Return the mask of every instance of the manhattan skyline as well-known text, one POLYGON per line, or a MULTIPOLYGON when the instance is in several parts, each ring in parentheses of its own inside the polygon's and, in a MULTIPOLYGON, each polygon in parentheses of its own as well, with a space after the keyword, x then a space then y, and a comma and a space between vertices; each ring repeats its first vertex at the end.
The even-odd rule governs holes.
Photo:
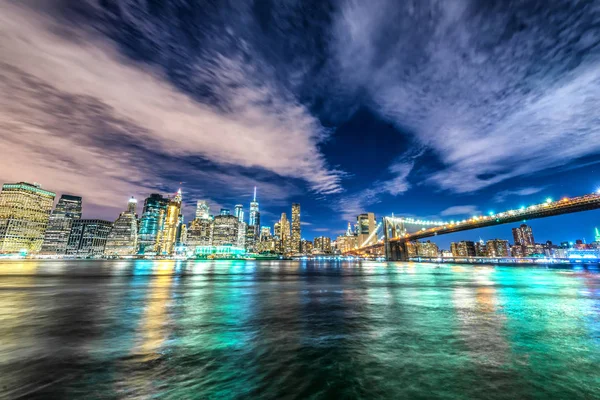
MULTIPOLYGON (((532 1, 508 6, 463 1, 431 7, 430 2, 371 8, 360 2, 288 2, 286 7, 241 3, 226 9, 189 1, 137 8, 135 2, 122 1, 114 9, 89 2, 8 2, 0 4, 0 44, 3 49, 0 88, 11 95, 0 101, 0 145, 4 148, 0 182, 37 181, 50 190, 84 197, 84 217, 114 220, 131 195, 140 200, 155 192, 172 193, 183 187, 185 220, 192 220, 197 200, 206 199, 215 211, 242 203, 247 217, 254 186, 258 187, 262 225, 272 225, 293 201, 302 204, 302 237, 326 235, 335 239, 360 212, 374 212, 378 218, 391 214, 445 219, 458 218, 540 202, 547 197, 559 198, 593 192, 599 187, 600 129, 596 112, 600 103, 599 33, 593 30, 594 12, 592 2, 557 1, 550 4, 532 1), (391 31, 396 41, 385 39, 391 31)), ((530 222, 540 240, 591 240, 594 227, 600 225, 600 210, 530 222)), ((445 249, 451 241, 511 236, 503 226, 435 239, 445 249)))

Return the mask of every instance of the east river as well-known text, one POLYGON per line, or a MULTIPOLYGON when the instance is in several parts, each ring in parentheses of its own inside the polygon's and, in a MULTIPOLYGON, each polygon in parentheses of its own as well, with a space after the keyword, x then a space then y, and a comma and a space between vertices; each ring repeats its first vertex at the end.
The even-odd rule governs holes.
POLYGON ((360 263, 281 261, 43 261, 0 261, 0 399, 133 399, 326 398, 406 398, 567 399, 600 398, 600 274, 592 269, 549 269, 541 267, 507 267, 364 262, 360 263))

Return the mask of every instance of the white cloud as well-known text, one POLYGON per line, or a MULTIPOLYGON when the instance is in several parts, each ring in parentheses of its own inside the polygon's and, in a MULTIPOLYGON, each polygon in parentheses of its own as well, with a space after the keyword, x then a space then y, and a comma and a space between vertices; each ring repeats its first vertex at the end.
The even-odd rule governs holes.
POLYGON ((471 216, 478 215, 481 213, 476 205, 461 205, 459 206, 453 206, 446 209, 440 212, 440 216, 456 216, 469 215, 471 216))
MULTIPOLYGON (((212 65, 203 72, 212 74, 224 100, 228 102, 228 111, 200 103, 173 87, 158 71, 126 59, 108 42, 83 31, 67 27, 41 13, 12 2, 0 2, 0 49, 3 65, 0 77, 3 92, 11 95, 0 98, 0 145, 4 150, 0 180, 36 180, 57 191, 82 194, 97 205, 115 205, 115 198, 127 198, 129 194, 155 191, 157 166, 136 158, 151 150, 168 157, 200 156, 218 165, 262 169, 282 176, 304 180, 317 193, 335 193, 340 191, 340 172, 329 168, 318 148, 319 143, 327 139, 327 134, 318 121, 284 89, 267 79, 257 80, 257 67, 216 52, 212 65), (53 98, 39 98, 41 90, 53 98), (67 104, 74 101, 78 102, 72 111, 67 104), (111 140, 109 148, 103 145, 103 140, 111 140), (137 146, 119 146, 119 141, 137 146), (99 120, 103 120, 104 126, 97 126, 99 120), (119 135, 109 135, 115 129, 119 135)), ((185 178, 187 171, 178 171, 185 178)))
POLYGON ((512 196, 526 196, 538 193, 544 189, 544 187, 527 187, 514 190, 506 190, 499 192, 495 195, 494 200, 498 202, 504 202, 507 197, 512 196))
POLYGON ((598 55, 600 31, 593 29, 596 4, 589 2, 577 7, 564 7, 557 4, 533 11, 514 5, 504 8, 487 9, 488 5, 473 1, 462 0, 443 2, 425 0, 420 2, 384 2, 375 7, 365 2, 346 1, 335 19, 332 46, 346 84, 368 94, 374 110, 416 136, 419 141, 435 151, 445 167, 431 174, 428 182, 455 192, 471 192, 508 179, 567 164, 579 158, 600 153, 600 119, 596 111, 600 106, 600 64, 598 55))

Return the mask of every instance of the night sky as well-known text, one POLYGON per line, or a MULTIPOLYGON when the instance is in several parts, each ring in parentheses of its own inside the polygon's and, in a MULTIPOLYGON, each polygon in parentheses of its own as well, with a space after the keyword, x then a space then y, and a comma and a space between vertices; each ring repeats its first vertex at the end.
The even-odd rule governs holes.
MULTIPOLYGON (((282 211, 290 212, 292 202, 302 203, 303 238, 324 234, 334 237, 361 211, 432 218, 457 219, 543 201, 547 197, 573 196, 593 192, 600 187, 600 1, 478 1, 456 0, 291 1, 105 0, 2 0, 0 10, 0 182, 33 181, 50 190, 84 196, 84 217, 114 220, 132 194, 142 201, 151 192, 173 193, 182 185, 187 221, 198 199, 210 200, 213 212, 243 202, 247 214, 253 188, 257 185, 263 225, 272 225, 282 211)), ((593 228, 600 225, 600 210, 531 222, 537 241, 593 240, 593 228)), ((447 248, 451 239, 510 238, 510 225, 439 237, 438 243, 447 248)))

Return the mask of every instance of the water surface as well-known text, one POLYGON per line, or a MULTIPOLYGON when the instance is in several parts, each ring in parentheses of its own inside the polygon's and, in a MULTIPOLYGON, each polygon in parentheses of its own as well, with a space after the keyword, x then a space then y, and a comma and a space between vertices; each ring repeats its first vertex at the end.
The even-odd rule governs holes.
POLYGON ((272 261, 189 261, 0 261, 0 398, 55 399, 70 398, 101 399, 132 398, 202 399, 255 398, 438 398, 442 399, 597 398, 600 387, 600 275, 594 270, 366 262, 356 263, 272 261))

